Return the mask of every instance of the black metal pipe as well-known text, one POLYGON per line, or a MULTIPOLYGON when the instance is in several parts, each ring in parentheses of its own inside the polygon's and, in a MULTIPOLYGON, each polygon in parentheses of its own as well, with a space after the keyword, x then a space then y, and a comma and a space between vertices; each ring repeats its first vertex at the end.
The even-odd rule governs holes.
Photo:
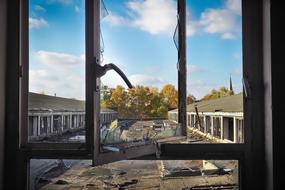
POLYGON ((104 65, 104 67, 106 70, 106 71, 114 69, 112 70, 114 70, 120 75, 129 88, 133 88, 133 86, 129 80, 126 76, 121 69, 114 64, 113 63, 109 63, 109 64, 104 65))
POLYGON ((99 65, 100 64, 95 64, 96 67, 95 68, 96 77, 100 78, 101 77, 105 75, 107 71, 112 70, 116 71, 122 78, 129 88, 133 88, 133 86, 129 80, 126 76, 121 69, 114 64, 112 63, 108 63, 110 64, 107 64, 103 66, 99 65))

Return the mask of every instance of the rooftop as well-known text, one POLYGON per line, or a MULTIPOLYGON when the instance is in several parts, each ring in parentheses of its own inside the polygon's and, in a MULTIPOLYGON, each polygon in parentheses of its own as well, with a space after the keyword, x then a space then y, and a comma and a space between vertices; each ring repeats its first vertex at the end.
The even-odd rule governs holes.
MULTIPOLYGON (((29 106, 29 111, 85 111, 85 101, 81 100, 60 97, 41 94, 40 94, 29 92, 29 103, 28 108, 29 106)), ((110 109, 105 108, 101 108, 101 112, 114 112, 115 114, 115 111, 110 109)))
MULTIPOLYGON (((199 102, 197 102, 187 105, 187 112, 195 112, 195 106, 197 106, 199 112, 243 112, 243 94, 241 93, 234 95, 220 98, 212 100, 207 100, 199 102)), ((169 112, 176 111, 177 113, 177 109, 169 112)))

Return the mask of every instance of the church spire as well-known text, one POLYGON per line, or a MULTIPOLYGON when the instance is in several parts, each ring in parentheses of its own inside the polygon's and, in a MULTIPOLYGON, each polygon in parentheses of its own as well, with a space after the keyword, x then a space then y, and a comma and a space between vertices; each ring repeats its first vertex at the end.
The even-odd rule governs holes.
POLYGON ((230 81, 229 90, 232 91, 233 91, 232 83, 231 74, 230 77, 230 81))

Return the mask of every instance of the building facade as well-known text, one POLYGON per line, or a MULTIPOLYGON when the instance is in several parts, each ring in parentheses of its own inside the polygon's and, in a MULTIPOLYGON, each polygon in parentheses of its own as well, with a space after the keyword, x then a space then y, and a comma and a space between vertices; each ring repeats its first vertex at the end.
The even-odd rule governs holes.
MULTIPOLYGON (((231 143, 244 143, 244 135, 243 112, 243 96, 241 92, 240 94, 234 95, 213 100, 202 101, 187 105, 187 129, 191 131, 197 132, 199 134, 207 137, 213 139, 218 142, 231 143)), ((168 112, 168 116, 169 120, 178 122, 178 110, 176 109, 168 112)))
MULTIPOLYGON (((29 140, 37 140, 54 135, 60 135, 66 132, 71 132, 78 131, 84 129, 85 125, 85 101, 78 100, 46 95, 33 93, 29 93, 28 121, 29 129, 29 140)), ((113 110, 109 109, 102 108, 100 118, 101 116, 101 124, 104 125, 110 124, 113 120, 117 119, 117 112, 113 110)))

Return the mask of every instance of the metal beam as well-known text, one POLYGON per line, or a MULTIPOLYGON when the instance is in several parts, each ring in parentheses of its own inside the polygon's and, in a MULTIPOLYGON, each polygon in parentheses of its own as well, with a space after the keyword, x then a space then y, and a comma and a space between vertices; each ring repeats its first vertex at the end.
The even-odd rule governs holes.
POLYGON ((178 0, 178 33, 179 31, 178 39, 179 43, 178 48, 178 107, 179 111, 178 116, 178 123, 181 125, 182 129, 182 135, 187 136, 186 109, 186 71, 186 20, 186 4, 185 0, 178 0))

